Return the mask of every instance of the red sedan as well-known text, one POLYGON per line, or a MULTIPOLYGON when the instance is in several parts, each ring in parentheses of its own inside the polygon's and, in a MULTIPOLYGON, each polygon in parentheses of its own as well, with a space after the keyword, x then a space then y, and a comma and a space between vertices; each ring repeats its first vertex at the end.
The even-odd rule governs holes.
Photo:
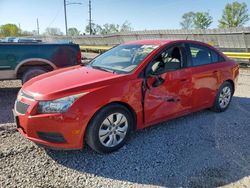
POLYGON ((104 153, 115 151, 125 144, 132 130, 140 129, 193 112, 208 108, 218 112, 224 111, 228 108, 234 92, 237 78, 239 73, 239 65, 214 48, 201 42, 185 40, 146 40, 123 44, 115 47, 94 59, 86 66, 76 66, 51 72, 37 77, 26 83, 19 92, 15 105, 14 113, 17 123, 18 131, 27 138, 36 143, 54 148, 69 149, 82 149, 85 143, 97 152, 104 153))

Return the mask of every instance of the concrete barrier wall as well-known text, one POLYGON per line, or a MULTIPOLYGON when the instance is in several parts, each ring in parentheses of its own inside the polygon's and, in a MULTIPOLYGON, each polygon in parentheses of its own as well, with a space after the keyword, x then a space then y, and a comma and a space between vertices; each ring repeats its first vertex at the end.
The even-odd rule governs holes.
POLYGON ((110 46, 130 41, 146 39, 186 39, 202 41, 210 44, 221 49, 225 49, 227 51, 239 51, 248 52, 250 49, 250 27, 243 28, 218 29, 198 30, 200 29, 193 30, 155 30, 135 31, 129 32, 119 33, 108 35, 93 35, 91 36, 87 35, 74 37, 58 36, 38 36, 35 38, 39 38, 45 41, 51 42, 54 41, 71 40, 76 43, 82 45, 88 45, 95 46, 101 45, 101 46, 105 45, 110 46))

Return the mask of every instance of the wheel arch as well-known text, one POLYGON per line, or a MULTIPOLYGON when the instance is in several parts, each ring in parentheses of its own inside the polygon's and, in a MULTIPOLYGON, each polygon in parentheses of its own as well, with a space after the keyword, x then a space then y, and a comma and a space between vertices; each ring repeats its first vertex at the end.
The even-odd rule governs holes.
POLYGON ((113 101, 111 102, 106 104, 97 110, 92 116, 88 122, 87 125, 86 129, 88 127, 90 123, 100 111, 104 108, 108 106, 117 104, 118 105, 125 107, 131 114, 134 121, 133 129, 134 131, 137 127, 137 118, 135 110, 132 107, 132 106, 125 102, 119 101, 113 101))
POLYGON ((116 104, 124 107, 131 113, 134 123, 132 129, 133 131, 136 130, 137 126, 137 118, 135 110, 132 107, 132 106, 127 103, 120 101, 115 101, 108 103, 103 106, 97 110, 96 111, 92 116, 88 122, 86 127, 82 136, 83 140, 82 138, 82 143, 84 143, 86 138, 87 129, 88 129, 91 123, 99 112, 104 108, 110 105, 116 104))
POLYGON ((135 111, 132 106, 127 103, 119 101, 115 101, 110 103, 107 105, 116 104, 123 106, 128 109, 132 116, 134 123, 132 128, 134 129, 132 130, 136 130, 137 126, 137 116, 135 111))
POLYGON ((26 59, 20 62, 15 69, 15 74, 18 75, 22 67, 27 66, 38 66, 41 65, 39 66, 43 65, 42 66, 46 65, 50 67, 51 67, 52 70, 54 70, 58 68, 50 61, 46 59, 40 58, 28 58, 30 59, 26 59))
POLYGON ((227 80, 225 80, 225 82, 229 82, 232 86, 233 90, 233 95, 235 91, 235 84, 233 80, 229 79, 227 80))

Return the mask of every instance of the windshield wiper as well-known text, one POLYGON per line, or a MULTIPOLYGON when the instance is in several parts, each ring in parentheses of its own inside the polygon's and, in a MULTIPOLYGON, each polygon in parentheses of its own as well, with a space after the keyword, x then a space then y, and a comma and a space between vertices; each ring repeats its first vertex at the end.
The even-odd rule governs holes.
POLYGON ((110 69, 105 68, 103 67, 90 65, 92 68, 104 71, 108 72, 115 73, 115 71, 110 69))

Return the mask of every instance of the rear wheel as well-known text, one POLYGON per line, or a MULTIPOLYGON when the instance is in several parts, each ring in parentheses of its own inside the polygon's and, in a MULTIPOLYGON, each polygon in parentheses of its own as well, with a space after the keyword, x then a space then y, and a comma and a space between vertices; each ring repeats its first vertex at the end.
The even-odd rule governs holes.
POLYGON ((233 94, 233 89, 232 84, 226 81, 227 82, 224 82, 221 86, 218 91, 214 105, 212 108, 212 110, 217 112, 221 112, 225 111, 228 107, 231 101, 233 94))
POLYGON ((123 146, 126 142, 131 132, 132 127, 134 122, 131 114, 129 110, 125 107, 121 105, 113 104, 100 110, 90 123, 88 126, 86 133, 86 142, 91 148, 99 153, 108 153, 117 150, 123 146))
POLYGON ((37 76, 45 73, 49 71, 44 68, 40 67, 32 67, 34 68, 30 68, 25 71, 22 75, 21 80, 22 80, 22 84, 23 84, 29 80, 37 76))

